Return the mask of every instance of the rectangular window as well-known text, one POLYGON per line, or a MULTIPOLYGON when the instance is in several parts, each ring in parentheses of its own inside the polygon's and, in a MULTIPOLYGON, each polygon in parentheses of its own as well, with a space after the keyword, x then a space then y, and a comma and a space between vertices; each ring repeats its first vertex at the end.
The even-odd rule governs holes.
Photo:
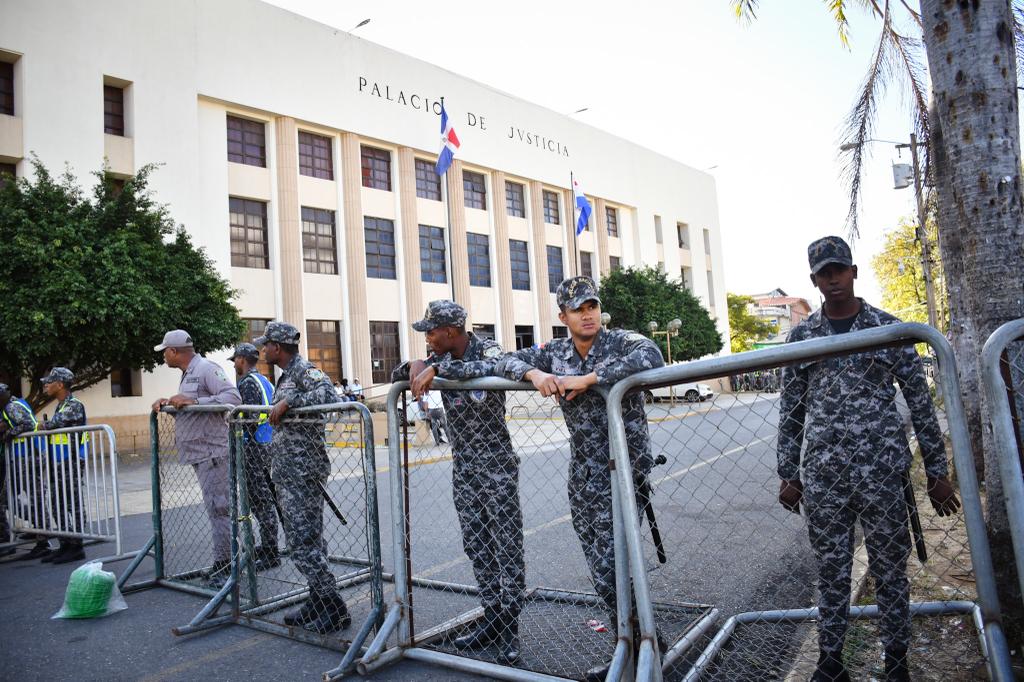
POLYGON ((7 62, 0 62, 0 114, 13 116, 15 111, 14 96, 14 64, 7 62))
POLYGON ((370 321, 371 348, 372 380, 374 384, 384 384, 390 382, 391 372, 399 362, 399 323, 388 321, 370 321))
POLYGON ((548 276, 549 284, 549 291, 553 293, 557 292, 558 287, 564 278, 564 274, 562 256, 562 248, 548 245, 547 250, 548 276))
POLYGON ((618 218, 618 209, 614 207, 606 207, 606 219, 608 236, 615 237, 619 237, 618 218))
MULTIPOLYGON (((242 318, 246 325, 246 332, 241 341, 253 343, 255 339, 263 335, 267 325, 270 321, 269 319, 253 318, 242 318)), ((273 383, 275 382, 275 376, 273 366, 263 360, 263 356, 261 352, 260 360, 257 364, 257 370, 273 383)))
POLYGON ((525 218, 525 211, 524 188, 522 184, 509 181, 506 181, 506 203, 507 213, 509 216, 525 218))
POLYGON ((680 278, 684 288, 689 291, 692 291, 693 286, 692 277, 692 269, 686 266, 682 266, 681 269, 680 278))
POLYGON ((112 135, 125 136, 124 111, 124 89, 120 87, 109 85, 104 85, 104 133, 112 135))
POLYGON ((339 329, 339 322, 334 320, 306 320, 306 337, 308 353, 308 360, 313 363, 335 382, 339 382, 343 375, 341 347, 339 329))
POLYGON ((391 191, 391 155, 389 151, 363 145, 361 149, 362 179, 362 186, 368 188, 391 191))
POLYGON ((495 325, 491 324, 473 324, 472 329, 473 333, 480 338, 485 339, 495 340, 495 325))
POLYGON ((687 224, 683 223, 677 223, 677 235, 678 245, 680 249, 689 249, 689 233, 687 224))
POLYGON ((0 189, 8 182, 13 182, 16 177, 16 165, 11 163, 0 163, 0 189))
POLYGON ((715 307, 715 295, 712 271, 708 270, 706 273, 707 278, 708 294, 708 304, 709 308, 715 307))
POLYGON ((464 203, 465 207, 486 210, 486 191, 485 180, 483 174, 470 171, 463 171, 464 203))
POLYGON ((110 375, 111 393, 111 397, 133 397, 142 395, 141 384, 141 372, 127 367, 117 368, 112 370, 110 375))
POLYGON ((559 203, 557 193, 552 191, 542 190, 542 196, 544 217, 544 221, 549 224, 560 225, 559 203))
POLYGON ((269 269, 267 226, 267 207, 265 202, 229 196, 231 256, 231 266, 262 269, 269 269))
POLYGON ((483 234, 467 232, 468 248, 469 278, 471 286, 491 287, 491 277, 489 251, 489 237, 483 234))
POLYGON ((333 162, 332 139, 326 136, 300 131, 298 131, 298 140, 299 170, 301 175, 328 180, 333 180, 333 162))
POLYGON ((580 255, 581 275, 588 277, 593 278, 593 274, 592 253, 585 251, 580 251, 580 255))
POLYGON ((568 330, 566 326, 561 325, 557 325, 552 327, 552 339, 563 338, 568 338, 568 330))
POLYGON ((304 272, 334 275, 338 273, 335 225, 335 211, 306 207, 301 207, 304 272))
POLYGON ((421 267, 421 280, 425 282, 447 283, 446 270, 446 248, 445 237, 443 228, 419 224, 420 263, 421 267))
POLYGON ((367 277, 390 279, 397 279, 394 228, 394 224, 391 220, 366 216, 364 220, 367 277))
POLYGON ((655 214, 654 219, 655 232, 656 244, 663 244, 663 239, 662 224, 661 217, 655 214))
POLYGON ((227 115, 227 133, 228 161, 232 162, 261 167, 266 167, 265 123, 227 115))
POLYGON ((416 159, 415 164, 416 186, 416 193, 417 197, 436 201, 441 201, 441 178, 436 172, 436 167, 434 163, 420 159, 416 159))
POLYGON ((614 272, 621 269, 621 261, 620 257, 610 256, 610 270, 614 272))
POLYGON ((529 260, 527 242, 521 240, 509 239, 510 253, 510 263, 512 286, 512 290, 519 290, 528 291, 530 288, 530 283, 529 260))
POLYGON ((704 251, 706 255, 711 255, 711 242, 710 231, 704 228, 703 233, 704 251))
POLYGON ((533 330, 533 326, 517 325, 515 326, 516 346, 516 350, 521 350, 524 348, 530 348, 535 345, 533 330))

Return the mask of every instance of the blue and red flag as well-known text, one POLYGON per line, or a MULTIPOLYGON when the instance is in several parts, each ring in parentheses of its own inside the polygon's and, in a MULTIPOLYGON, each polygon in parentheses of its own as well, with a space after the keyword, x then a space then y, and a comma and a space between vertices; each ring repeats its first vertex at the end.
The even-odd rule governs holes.
POLYGON ((451 165, 454 158, 455 153, 460 146, 460 142, 456 134, 442 102, 441 121, 441 140, 442 144, 435 170, 438 175, 443 175, 451 165))
POLYGON ((589 219, 592 213, 592 208, 585 196, 577 181, 573 178, 573 190, 576 208, 579 212, 576 228, 576 234, 579 235, 586 229, 589 219))

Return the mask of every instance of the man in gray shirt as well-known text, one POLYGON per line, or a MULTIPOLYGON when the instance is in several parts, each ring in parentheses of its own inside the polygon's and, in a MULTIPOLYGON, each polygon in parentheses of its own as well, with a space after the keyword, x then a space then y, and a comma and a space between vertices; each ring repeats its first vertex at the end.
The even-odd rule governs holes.
MULTIPOLYGON (((212 528, 214 562, 208 574, 210 587, 222 587, 226 580, 230 563, 231 527, 229 503, 228 450, 229 429, 224 413, 197 412, 176 412, 175 417, 175 436, 180 461, 192 465, 200 485, 205 509, 212 528)), ((191 336, 183 330, 173 330, 165 334, 162 343, 154 347, 154 351, 162 352, 166 365, 183 371, 178 394, 157 400, 152 407, 155 412, 168 405, 178 410, 189 405, 241 405, 240 393, 221 366, 204 358, 195 352, 191 336)))

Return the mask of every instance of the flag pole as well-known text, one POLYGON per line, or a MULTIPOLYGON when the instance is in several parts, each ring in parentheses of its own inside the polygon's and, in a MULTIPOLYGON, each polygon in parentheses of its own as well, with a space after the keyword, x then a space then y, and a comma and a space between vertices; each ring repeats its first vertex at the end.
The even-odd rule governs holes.
POLYGON ((579 250, 579 235, 577 231, 578 218, 576 216, 576 201, 575 197, 576 191, 573 171, 570 171, 571 213, 571 226, 573 250, 573 257, 575 264, 575 273, 581 276, 581 262, 579 250))
MULTIPOLYGON (((454 261, 454 255, 452 249, 452 224, 450 198, 447 175, 450 168, 445 171, 442 181, 444 192, 444 201, 446 209, 447 226, 446 229, 447 253, 446 264, 448 271, 446 274, 449 284, 451 292, 451 300, 456 303, 455 286, 455 280, 453 271, 454 261)), ((444 112, 444 98, 443 96, 439 98, 444 112)))

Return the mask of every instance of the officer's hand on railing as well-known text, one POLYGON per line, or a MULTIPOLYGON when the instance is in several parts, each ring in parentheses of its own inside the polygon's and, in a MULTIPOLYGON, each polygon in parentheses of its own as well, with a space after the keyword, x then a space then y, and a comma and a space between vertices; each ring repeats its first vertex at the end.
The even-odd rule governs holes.
MULTIPOLYGON (((416 399, 418 399, 430 390, 433 381, 436 376, 436 369, 433 367, 425 367, 425 368, 414 375, 411 384, 412 395, 416 399)), ((413 368, 417 366, 414 363, 413 368)), ((425 364, 420 362, 419 365, 425 364)))
POLYGON ((584 392, 597 383, 597 377, 595 371, 588 374, 580 376, 563 376, 557 377, 557 381, 564 391, 569 391, 565 396, 566 401, 572 400, 578 395, 584 392))
POLYGON ((961 504, 956 495, 954 487, 946 477, 936 478, 927 478, 927 491, 932 505, 939 516, 944 516, 956 514, 960 508, 961 504))
POLYGON ((532 369, 525 374, 524 378, 531 382, 538 391, 545 397, 564 395, 565 389, 559 382, 556 376, 537 369, 532 369))
POLYGON ((177 410, 179 410, 188 405, 196 404, 196 400, 182 394, 176 394, 165 402, 177 410))
POLYGON ((275 426, 279 425, 281 419, 288 410, 289 406, 285 400, 282 400, 275 404, 272 410, 270 411, 268 420, 270 424, 275 426))
POLYGON ((169 403, 167 399, 161 398, 155 401, 152 405, 152 411, 157 413, 165 406, 169 403))
POLYGON ((780 489, 778 498, 783 507, 789 511, 799 514, 803 488, 802 482, 798 479, 780 481, 780 489))

